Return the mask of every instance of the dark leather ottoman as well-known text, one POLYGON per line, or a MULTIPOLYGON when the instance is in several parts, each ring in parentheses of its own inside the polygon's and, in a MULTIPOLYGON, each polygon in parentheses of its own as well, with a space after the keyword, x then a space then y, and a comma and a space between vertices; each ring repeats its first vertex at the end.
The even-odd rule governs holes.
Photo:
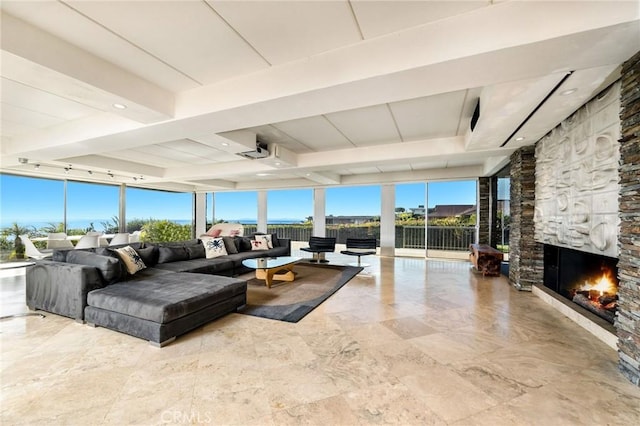
POLYGON ((85 319, 91 326, 100 326, 142 338, 157 346, 161 347, 173 341, 176 337, 228 313, 234 312, 246 303, 247 281, 222 276, 188 273, 173 273, 142 280, 122 282, 89 292, 87 299, 88 305, 85 309, 85 319))

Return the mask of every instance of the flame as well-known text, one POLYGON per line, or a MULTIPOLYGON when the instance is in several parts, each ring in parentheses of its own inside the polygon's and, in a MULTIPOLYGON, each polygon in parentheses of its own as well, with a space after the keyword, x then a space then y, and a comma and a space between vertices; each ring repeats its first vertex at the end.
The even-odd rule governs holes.
POLYGON ((596 278, 593 280, 586 280, 582 286, 577 289, 580 291, 589 291, 593 290, 598 291, 601 296, 606 293, 611 294, 617 294, 617 287, 616 282, 612 275, 612 271, 606 270, 601 276, 596 278))

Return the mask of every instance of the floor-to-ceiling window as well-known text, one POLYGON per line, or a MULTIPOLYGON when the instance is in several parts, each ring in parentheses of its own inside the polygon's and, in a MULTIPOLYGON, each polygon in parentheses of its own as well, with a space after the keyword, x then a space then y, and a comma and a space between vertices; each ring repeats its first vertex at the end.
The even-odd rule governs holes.
POLYGON ((376 238, 379 244, 380 236, 380 224, 381 190, 380 186, 358 186, 356 187, 334 187, 326 189, 326 237, 336 237, 338 244, 344 244, 347 237, 364 238, 376 238))
POLYGON ((395 189, 396 198, 395 205, 395 220, 396 218, 395 246, 398 254, 424 256, 425 242, 425 220, 426 206, 425 199, 426 183, 408 183, 406 184, 396 184, 395 189))
POLYGON ((477 180, 468 180, 464 181, 436 182, 428 182, 427 191, 428 196, 427 207, 427 255, 431 256, 445 252, 467 252, 470 244, 475 242, 477 226, 477 180))
POLYGON ((142 231, 142 239, 149 241, 174 241, 192 238, 193 208, 193 194, 162 191, 127 187, 126 192, 126 226, 127 232, 142 231))
POLYGON ((15 257, 15 240, 18 235, 27 234, 33 237, 45 236, 47 232, 64 231, 64 181, 40 178, 35 178, 12 175, 0 174, 0 221, 1 225, 0 242, 0 256, 2 260, 8 260, 15 257))
POLYGON ((497 210, 500 232, 500 240, 498 241, 497 248, 505 253, 509 252, 510 217, 510 177, 499 177, 497 183, 498 187, 497 210))
POLYGON ((119 186, 100 184, 68 181, 67 186, 67 232, 70 236, 74 234, 80 235, 90 231, 101 231, 107 233, 114 233, 118 232, 119 224, 119 186))
POLYGON ((214 194, 214 213, 215 215, 214 222, 230 222, 244 224, 244 235, 250 235, 256 232, 257 226, 258 196, 256 191, 248 191, 244 192, 218 192, 214 194))
POLYGON ((308 241, 313 229, 313 193, 311 189, 297 189, 293 190, 271 190, 267 192, 267 233, 274 233, 283 238, 289 238, 293 241, 308 241))

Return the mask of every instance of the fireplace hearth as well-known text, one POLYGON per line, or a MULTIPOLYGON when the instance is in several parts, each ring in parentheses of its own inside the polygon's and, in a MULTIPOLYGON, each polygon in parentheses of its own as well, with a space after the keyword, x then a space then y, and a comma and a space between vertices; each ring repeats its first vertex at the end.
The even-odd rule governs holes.
POLYGON ((617 259, 605 256, 544 244, 544 285, 548 288, 613 324, 617 310, 618 298, 617 259))

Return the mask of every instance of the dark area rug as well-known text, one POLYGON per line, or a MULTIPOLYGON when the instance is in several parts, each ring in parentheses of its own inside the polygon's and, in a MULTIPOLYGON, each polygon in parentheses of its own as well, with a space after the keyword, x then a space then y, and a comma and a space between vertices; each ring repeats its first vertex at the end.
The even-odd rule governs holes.
POLYGON ((270 289, 266 287, 264 280, 255 279, 255 273, 253 272, 238 277, 247 280, 248 285, 247 296, 247 305, 238 311, 238 313, 289 322, 297 322, 314 309, 358 274, 363 268, 348 266, 326 265, 316 265, 308 263, 298 263, 294 269, 296 276, 294 282, 274 281, 270 289))

